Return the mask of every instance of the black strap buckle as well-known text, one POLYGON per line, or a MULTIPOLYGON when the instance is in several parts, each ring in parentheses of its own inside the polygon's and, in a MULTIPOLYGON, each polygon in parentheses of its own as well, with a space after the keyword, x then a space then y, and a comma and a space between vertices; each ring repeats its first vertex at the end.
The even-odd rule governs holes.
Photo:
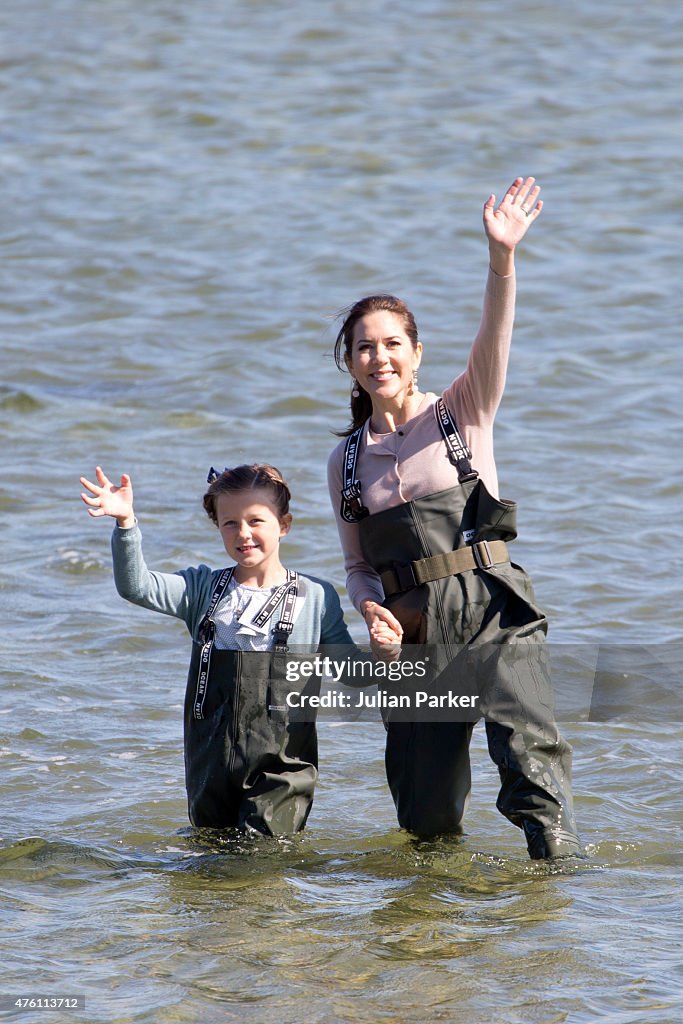
POLYGON ((205 617, 198 630, 198 643, 203 646, 209 642, 213 642, 215 635, 215 623, 213 619, 205 617))
POLYGON ((343 519, 348 522, 356 522, 369 515, 369 510, 362 504, 360 483, 356 482, 342 489, 342 501, 341 514, 343 519))
POLYGON ((273 639, 273 651, 277 653, 287 653, 288 649, 289 638, 293 628, 293 623, 291 625, 280 620, 271 632, 273 639))
POLYGON ((395 582, 395 587, 397 591, 404 591, 410 589, 419 585, 415 575, 414 568, 412 563, 407 563, 395 566, 389 571, 393 574, 395 582))
POLYGON ((479 474, 475 469, 474 471, 469 460, 470 459, 461 459, 456 461, 456 466, 458 473, 458 479, 459 483, 477 479, 479 474))

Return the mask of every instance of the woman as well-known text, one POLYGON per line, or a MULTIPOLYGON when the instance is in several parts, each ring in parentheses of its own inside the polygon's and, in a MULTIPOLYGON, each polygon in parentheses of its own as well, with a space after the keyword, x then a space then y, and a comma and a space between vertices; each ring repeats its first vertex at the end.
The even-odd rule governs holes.
MULTIPOLYGON (((482 319, 466 368, 439 396, 420 392, 416 376, 423 353, 413 316, 403 302, 390 295, 363 298, 348 311, 334 349, 338 365, 352 374, 352 425, 329 459, 328 480, 343 549, 350 598, 365 620, 372 638, 383 625, 402 631, 403 655, 407 644, 428 644, 440 660, 441 679, 467 676, 480 689, 479 707, 485 719, 489 751, 501 774, 498 809, 524 832, 531 858, 571 856, 579 851, 571 801, 571 749, 559 734, 552 714, 552 693, 544 659, 547 619, 536 604, 530 582, 523 570, 509 561, 507 542, 515 538, 515 503, 499 500, 492 434, 494 418, 503 393, 514 315, 514 250, 543 208, 534 178, 516 178, 498 207, 492 194, 484 204, 484 226, 489 245, 490 265, 482 319)), ((469 746, 473 724, 467 721, 400 721, 387 714, 386 770, 401 826, 420 835, 460 832, 471 785, 469 746)))

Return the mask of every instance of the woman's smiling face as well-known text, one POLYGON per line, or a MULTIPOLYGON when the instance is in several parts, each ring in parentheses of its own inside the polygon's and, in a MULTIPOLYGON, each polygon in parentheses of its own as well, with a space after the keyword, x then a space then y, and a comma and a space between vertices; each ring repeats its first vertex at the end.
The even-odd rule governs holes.
POLYGON ((411 391, 414 373, 420 364, 422 347, 420 341, 414 346, 406 333, 402 319, 389 311, 381 310, 362 316, 355 324, 350 358, 346 360, 348 369, 372 400, 383 404, 394 399, 400 399, 411 391))

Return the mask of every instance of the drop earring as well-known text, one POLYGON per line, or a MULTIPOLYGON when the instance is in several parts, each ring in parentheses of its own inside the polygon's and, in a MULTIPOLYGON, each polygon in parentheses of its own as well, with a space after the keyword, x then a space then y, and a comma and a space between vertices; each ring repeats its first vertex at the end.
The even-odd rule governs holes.
POLYGON ((418 377, 417 370, 412 370, 412 377, 410 389, 409 395, 413 395, 417 391, 418 387, 418 377))
POLYGON ((356 399, 356 398, 360 397, 359 385, 358 385, 357 381, 354 377, 352 380, 352 387, 351 394, 352 398, 356 399))

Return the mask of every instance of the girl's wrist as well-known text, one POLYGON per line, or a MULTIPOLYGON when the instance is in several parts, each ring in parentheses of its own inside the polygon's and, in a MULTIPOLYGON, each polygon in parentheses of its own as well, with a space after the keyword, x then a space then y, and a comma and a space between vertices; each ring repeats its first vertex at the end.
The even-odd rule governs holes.
POLYGON ((129 529, 136 525, 137 521, 135 515, 131 513, 132 514, 128 516, 124 516, 116 517, 117 524, 120 529, 129 529))

